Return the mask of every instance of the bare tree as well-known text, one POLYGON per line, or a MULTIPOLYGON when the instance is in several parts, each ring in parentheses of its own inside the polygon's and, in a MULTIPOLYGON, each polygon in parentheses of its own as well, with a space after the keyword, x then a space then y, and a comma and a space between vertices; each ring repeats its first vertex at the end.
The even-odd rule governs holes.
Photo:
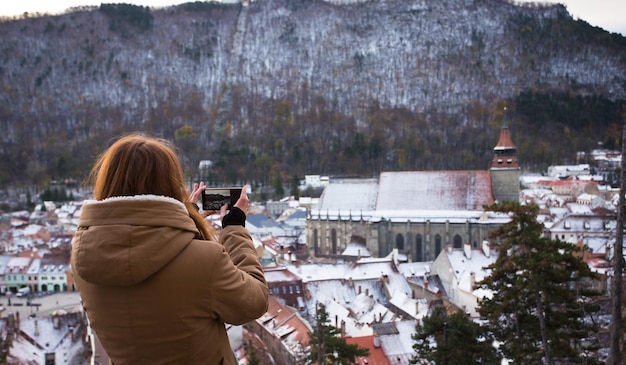
MULTIPOLYGON (((614 275, 612 283, 612 319, 610 331, 611 340, 610 347, 610 356, 608 364, 615 365, 623 365, 622 341, 623 331, 622 306, 622 278, 624 266, 623 251, 623 235, 624 213, 626 186, 625 172, 626 168, 626 160, 622 157, 620 191, 616 229, 616 238, 614 246, 613 263, 614 275)), ((622 133, 622 156, 624 156, 626 141, 626 123, 624 123, 622 133)))

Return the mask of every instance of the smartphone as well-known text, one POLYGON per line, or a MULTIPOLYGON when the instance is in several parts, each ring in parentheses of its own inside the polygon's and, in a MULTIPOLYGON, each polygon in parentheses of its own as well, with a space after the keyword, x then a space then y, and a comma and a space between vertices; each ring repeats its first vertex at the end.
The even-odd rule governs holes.
POLYGON ((239 198, 243 189, 239 187, 228 187, 226 188, 206 188, 202 193, 202 209, 206 211, 219 210, 223 205, 227 204, 229 211, 239 198))

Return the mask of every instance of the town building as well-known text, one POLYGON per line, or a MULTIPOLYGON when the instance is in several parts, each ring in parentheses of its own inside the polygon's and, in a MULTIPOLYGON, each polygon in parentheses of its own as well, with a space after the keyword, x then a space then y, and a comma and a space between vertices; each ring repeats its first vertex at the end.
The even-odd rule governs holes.
POLYGON ((20 318, 19 312, 16 316, 12 314, 0 321, 0 325, 2 337, 2 353, 7 364, 88 364, 91 351, 86 340, 87 328, 83 313, 79 312, 71 313, 55 313, 45 317, 20 318))
POLYGON ((276 365, 285 365, 302 364, 307 357, 309 352, 309 333, 312 332, 312 328, 307 321, 302 318, 296 309, 284 305, 279 299, 274 296, 270 296, 268 308, 267 312, 261 317, 245 325, 246 329, 258 336, 271 353, 276 365))
POLYGON ((270 295, 281 299, 282 302, 287 305, 296 308, 304 308, 304 291, 301 277, 300 277, 289 270, 284 266, 280 266, 273 268, 264 268, 265 279, 268 285, 270 295))
POLYGON ((487 237, 490 231, 508 221, 508 217, 484 210, 483 206, 503 201, 519 201, 520 171, 516 148, 511 139, 510 131, 505 124, 501 130, 499 140, 493 151, 493 159, 489 170, 383 172, 377 179, 341 180, 331 181, 324 191, 316 208, 310 210, 307 219, 307 241, 311 255, 317 257, 340 257, 342 252, 352 243, 361 243, 374 257, 385 257, 396 248, 406 261, 433 261, 447 245, 460 250, 466 242, 477 249, 487 237))
POLYGON ((479 249, 472 249, 469 244, 465 244, 463 249, 454 249, 450 246, 440 254, 434 262, 431 268, 431 275, 438 277, 442 284, 448 301, 465 312, 471 317, 478 318, 479 314, 477 311, 478 301, 486 296, 490 296, 491 292, 474 287, 491 273, 486 268, 497 260, 497 252, 493 252, 488 242, 484 241, 479 249))

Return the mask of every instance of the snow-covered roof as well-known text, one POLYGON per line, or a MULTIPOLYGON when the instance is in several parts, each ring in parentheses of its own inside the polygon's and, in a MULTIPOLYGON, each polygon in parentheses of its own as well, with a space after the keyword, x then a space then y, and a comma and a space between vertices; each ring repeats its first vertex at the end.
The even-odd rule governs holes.
MULTIPOLYGON (((583 243, 588 246, 589 251, 593 253, 598 253, 607 254, 607 244, 609 243, 609 239, 606 237, 595 237, 585 237, 583 243)), ((611 241, 614 242, 614 240, 611 241)))
POLYGON ((493 203, 489 170, 465 170, 463 171, 417 171, 395 172, 384 172, 380 174, 378 196, 376 206, 376 210, 396 210, 400 209, 427 210, 482 210, 483 205, 493 203))
POLYGON ((416 321, 413 320, 409 321, 396 321, 391 323, 395 328, 394 333, 380 336, 381 347, 384 349, 385 353, 389 359, 393 359, 400 360, 396 363, 409 363, 409 362, 413 356, 414 352, 413 348, 414 342, 412 338, 416 331, 416 321))
MULTIPOLYGON (((345 325, 345 332, 346 336, 359 337, 373 334, 371 327, 360 322, 351 316, 350 311, 345 307, 322 293, 318 297, 318 301, 324 305, 328 314, 328 317, 332 319, 336 319, 338 328, 341 324, 342 320, 345 325)), ((386 312, 388 310, 383 307, 386 312)))
POLYGON ((304 264, 297 267, 293 266, 288 266, 288 268, 303 279, 303 282, 313 281, 336 280, 345 279, 346 275, 347 266, 343 264, 304 264))
POLYGON ((31 259, 30 257, 14 257, 7 263, 7 267, 12 268, 14 267, 26 269, 29 266, 31 259))
POLYGON ((607 235, 615 230, 616 222, 613 218, 609 218, 600 216, 586 215, 576 215, 572 214, 564 217, 563 219, 554 223, 550 230, 552 233, 559 232, 582 232, 607 235))
POLYGON ((417 320, 425 317, 428 313, 429 307, 428 300, 423 298, 419 299, 413 299, 404 293, 400 292, 394 292, 388 302, 399 309, 407 315, 417 320))
POLYGON ((433 261, 429 261, 427 262, 420 262, 400 263, 398 266, 398 271, 403 274, 407 278, 415 276, 424 276, 430 273, 431 268, 433 261))
POLYGON ((592 213, 591 208, 587 205, 575 203, 570 203, 567 205, 572 214, 584 214, 591 215, 592 213))
POLYGON ((36 258, 34 259, 33 259, 29 267, 28 266, 27 274, 31 275, 38 274, 40 270, 41 264, 41 259, 36 258))
POLYGON ((320 211, 327 210, 340 210, 344 212, 351 211, 355 213, 359 211, 370 211, 375 209, 378 189, 378 185, 375 180, 367 179, 362 180, 354 180, 337 183, 331 183, 325 188, 320 199, 317 207, 320 211))
POLYGON ((450 263, 450 267, 453 268, 458 285, 458 289, 471 293, 477 294, 472 286, 472 281, 478 283, 491 274, 484 268, 494 263, 497 259, 497 252, 491 252, 489 256, 485 255, 482 250, 469 250, 470 254, 469 259, 466 255, 465 251, 460 249, 454 249, 450 251, 445 251, 446 254, 450 263))
POLYGON ((265 270, 264 274, 265 278, 268 283, 275 282, 282 282, 298 280, 301 278, 291 271, 284 268, 282 268, 278 270, 265 270))
POLYGON ((34 224, 30 224, 23 230, 25 235, 35 235, 42 231, 44 228, 43 226, 34 224))
POLYGON ((347 245, 345 250, 341 253, 341 256, 354 257, 371 257, 371 254, 367 248, 363 245, 359 243, 351 243, 347 245))

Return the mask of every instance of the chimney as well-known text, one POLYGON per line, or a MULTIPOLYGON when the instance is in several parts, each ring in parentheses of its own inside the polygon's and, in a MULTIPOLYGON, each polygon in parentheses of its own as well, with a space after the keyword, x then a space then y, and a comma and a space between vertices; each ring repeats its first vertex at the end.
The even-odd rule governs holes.
POLYGON ((482 245, 482 249, 485 256, 489 258, 490 256, 490 246, 488 241, 487 240, 483 240, 482 245))
POLYGON ((366 296, 369 296, 369 288, 366 288, 365 293, 366 296))
POLYGON ((452 252, 452 245, 448 244, 447 243, 446 247, 448 254, 451 254, 452 252))
POLYGON ((470 275, 470 290, 474 291, 475 281, 475 272, 471 271, 469 275, 470 275))
POLYGON ((466 242, 464 245, 464 252, 467 259, 471 259, 471 246, 469 242, 466 242))
POLYGON ((362 288, 360 284, 358 287, 358 294, 361 294, 362 292, 362 288))
POLYGON ((374 347, 376 348, 380 348, 381 344, 380 343, 380 339, 378 334, 376 333, 374 333, 374 347))

